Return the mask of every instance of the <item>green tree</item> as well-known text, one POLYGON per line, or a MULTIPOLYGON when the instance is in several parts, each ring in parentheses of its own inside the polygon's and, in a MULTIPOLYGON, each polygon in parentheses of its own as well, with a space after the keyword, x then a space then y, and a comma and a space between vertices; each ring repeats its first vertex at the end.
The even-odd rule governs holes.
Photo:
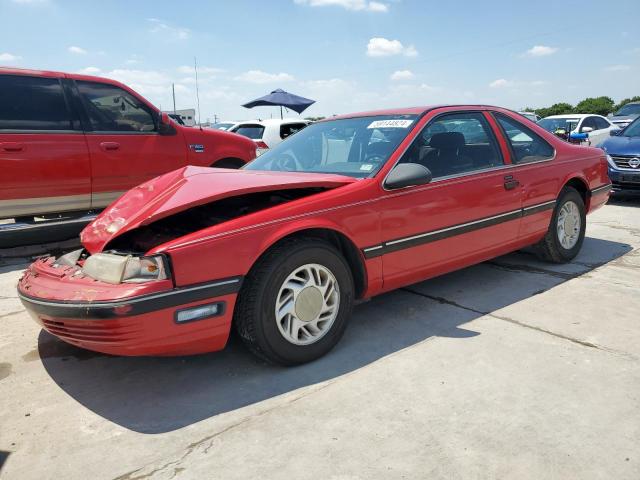
POLYGON ((555 115, 560 115, 564 114, 573 113, 574 107, 570 104, 560 102, 562 103, 556 103, 549 107, 536 109, 535 112, 537 114, 541 117, 544 118, 548 116, 555 115))
POLYGON ((592 98, 592 97, 584 99, 575 106, 576 113, 583 113, 587 114, 589 113, 603 115, 605 116, 609 113, 613 111, 614 107, 614 101, 610 97, 606 96, 602 96, 600 97, 592 98))
POLYGON ((628 103, 633 102, 639 102, 640 100, 640 96, 633 96, 635 97, 627 98, 622 100, 614 107, 613 111, 616 111, 628 103))

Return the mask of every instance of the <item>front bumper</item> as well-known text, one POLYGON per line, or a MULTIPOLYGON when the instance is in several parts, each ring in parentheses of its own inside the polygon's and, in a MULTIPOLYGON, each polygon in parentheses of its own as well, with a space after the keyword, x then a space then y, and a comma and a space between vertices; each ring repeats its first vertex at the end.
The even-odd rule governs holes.
POLYGON ((167 289, 150 293, 131 293, 130 285, 115 286, 92 280, 86 285, 86 279, 75 279, 72 274, 65 274, 64 268, 55 276, 46 260, 39 260, 28 269, 18 285, 19 297, 30 315, 48 332, 66 342, 86 349, 109 354, 131 356, 160 356, 196 354, 215 351, 224 348, 228 338, 235 301, 242 282, 242 277, 228 278, 197 285, 167 289), (217 313, 202 319, 185 322, 177 322, 177 313, 185 309, 213 303, 219 304, 217 313), (118 289, 124 295, 117 295, 118 289))
POLYGON ((636 171, 628 170, 623 170, 613 169, 610 165, 607 172, 612 183, 612 187, 614 191, 635 191, 640 192, 640 170, 636 171))

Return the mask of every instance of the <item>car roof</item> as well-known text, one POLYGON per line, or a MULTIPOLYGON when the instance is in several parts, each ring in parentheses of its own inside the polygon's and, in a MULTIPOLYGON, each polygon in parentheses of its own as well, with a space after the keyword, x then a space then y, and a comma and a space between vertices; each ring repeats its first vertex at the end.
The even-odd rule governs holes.
POLYGON ((276 119, 254 120, 249 120, 238 122, 237 121, 238 125, 254 124, 265 126, 274 125, 279 125, 293 123, 311 123, 307 120, 303 119, 287 118, 289 119, 276 119))
POLYGON ((462 110, 493 110, 503 112, 507 112, 516 113, 512 110, 492 105, 482 104, 437 104, 433 105, 419 106, 412 107, 385 109, 340 115, 326 118, 320 122, 330 120, 362 117, 375 116, 398 115, 422 115, 432 110, 444 108, 459 108, 462 110))
POLYGON ((561 115, 554 115, 545 117, 545 119, 559 119, 572 118, 576 118, 581 119, 590 116, 596 116, 601 117, 600 115, 596 114, 563 114, 561 115))

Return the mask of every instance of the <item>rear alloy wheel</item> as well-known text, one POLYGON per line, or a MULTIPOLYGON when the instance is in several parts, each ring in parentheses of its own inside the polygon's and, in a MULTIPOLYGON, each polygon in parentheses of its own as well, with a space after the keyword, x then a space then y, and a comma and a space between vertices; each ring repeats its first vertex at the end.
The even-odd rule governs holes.
POLYGON ((291 239, 283 242, 271 249, 260 259, 245 279, 234 314, 234 323, 237 331, 245 343, 253 353, 270 362, 285 365, 294 365, 308 362, 323 356, 337 344, 345 329, 351 313, 354 291, 352 274, 342 255, 329 243, 316 239, 291 239))
POLYGON ((586 223, 586 215, 584 201, 578 192, 573 187, 565 187, 560 194, 546 235, 535 247, 537 253, 540 258, 556 263, 565 263, 571 261, 579 252, 585 237, 586 223))

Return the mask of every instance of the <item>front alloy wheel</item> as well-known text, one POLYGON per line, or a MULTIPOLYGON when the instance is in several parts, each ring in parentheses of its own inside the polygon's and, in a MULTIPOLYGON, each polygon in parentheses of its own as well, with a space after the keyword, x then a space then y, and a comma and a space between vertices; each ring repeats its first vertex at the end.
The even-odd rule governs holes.
POLYGON ((294 365, 308 362, 323 356, 336 345, 344 332, 351 313, 354 294, 354 283, 350 268, 343 256, 330 243, 314 238, 294 238, 285 240, 270 249, 258 260, 245 279, 234 312, 234 323, 237 331, 245 343, 253 353, 270 362, 285 365, 294 365))
POLYGON ((336 278, 330 270, 322 265, 316 264, 305 264, 294 271, 286 278, 281 287, 277 297, 275 309, 275 317, 279 331, 286 340, 296 345, 309 345, 319 340, 329 331, 337 316, 340 302, 340 291, 336 278))

